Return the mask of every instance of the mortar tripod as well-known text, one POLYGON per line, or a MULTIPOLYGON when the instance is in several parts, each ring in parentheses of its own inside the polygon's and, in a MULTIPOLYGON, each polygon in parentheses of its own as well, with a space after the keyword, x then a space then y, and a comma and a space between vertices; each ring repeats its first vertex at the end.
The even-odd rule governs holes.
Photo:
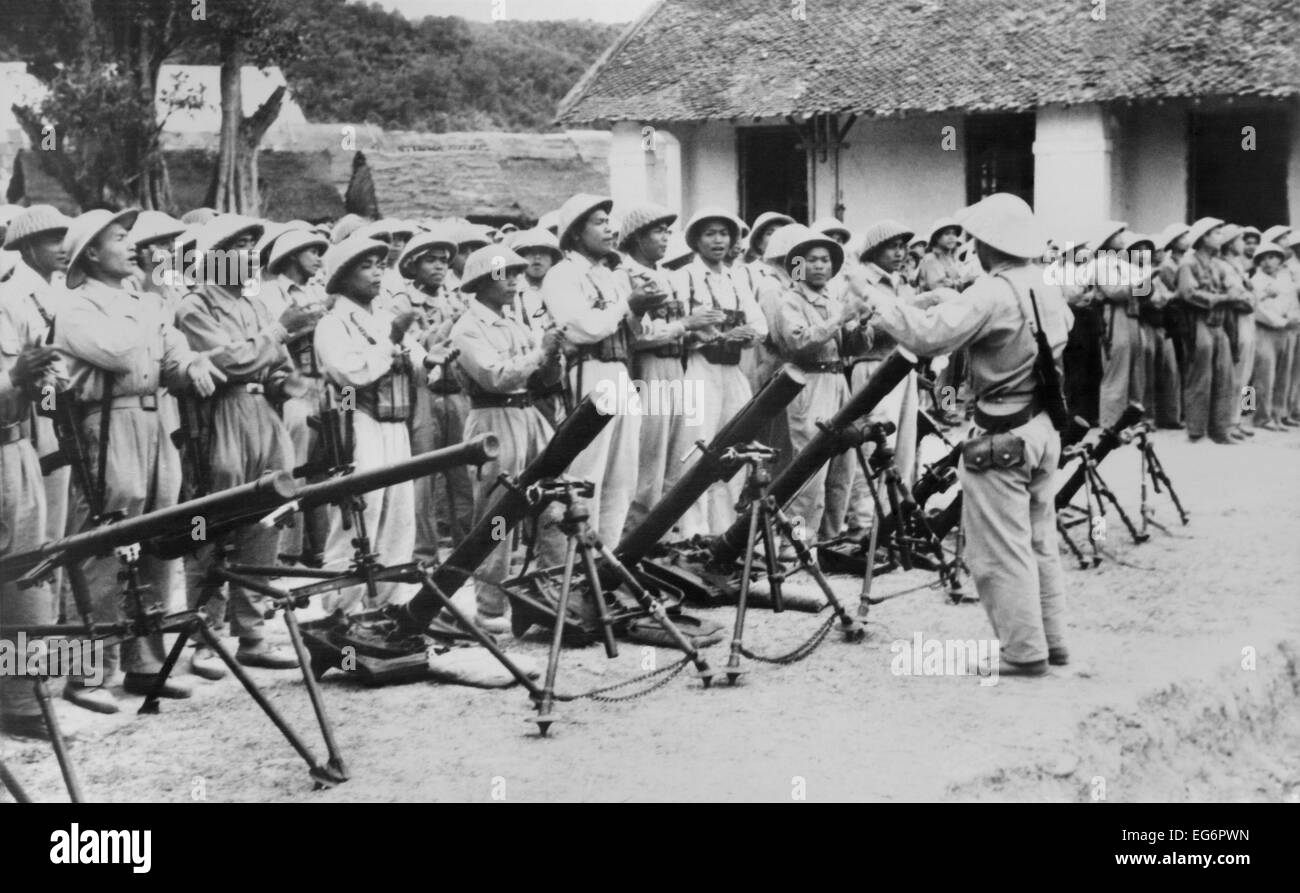
POLYGON ((607 658, 618 657, 613 620, 606 602, 597 561, 598 557, 635 600, 664 630, 677 648, 695 665, 698 676, 707 688, 715 674, 701 653, 671 620, 659 599, 647 591, 589 525, 590 514, 584 501, 594 496, 594 485, 588 481, 556 480, 537 485, 530 493, 530 498, 540 509, 553 501, 563 505, 564 512, 558 526, 566 537, 566 558, 561 570, 562 582, 556 608, 545 678, 542 690, 529 693, 537 713, 526 720, 536 724, 540 735, 545 738, 551 725, 561 718, 553 712, 556 701, 574 699, 557 695, 555 689, 565 628, 574 591, 575 573, 584 573, 588 584, 577 596, 596 617, 607 658))
POLYGON ((819 568, 803 536, 773 497, 766 494, 771 478, 769 466, 777 457, 778 452, 756 441, 744 446, 730 448, 722 454, 723 461, 732 467, 743 465, 747 470, 740 500, 736 506, 738 514, 749 518, 732 641, 725 673, 731 685, 746 672, 741 663, 741 656, 770 663, 791 663, 808 656, 821 643, 833 623, 838 619, 846 641, 859 642, 866 638, 866 628, 848 613, 819 568), (812 577, 831 606, 833 615, 811 639, 789 654, 774 658, 766 658, 745 649, 743 639, 756 547, 762 542, 765 570, 771 593, 773 612, 784 611, 782 588, 786 575, 777 555, 777 534, 793 547, 800 567, 812 577))
POLYGON ((887 500, 894 519, 892 542, 886 545, 891 562, 896 561, 905 570, 914 569, 917 546, 929 557, 938 573, 940 583, 946 587, 949 599, 954 604, 961 603, 963 595, 958 568, 959 557, 950 562, 945 557, 941 539, 934 533, 924 513, 897 467, 895 450, 888 444, 888 437, 896 430, 892 422, 870 424, 862 433, 861 441, 854 446, 859 468, 866 480, 872 499, 874 518, 866 546, 866 563, 858 612, 859 619, 866 620, 871 606, 914 590, 873 598, 871 592, 875 568, 875 555, 878 545, 878 527, 884 517, 883 504, 887 500), (863 452, 868 443, 875 445, 869 458, 863 452), (881 497, 882 488, 885 492, 885 501, 881 497))

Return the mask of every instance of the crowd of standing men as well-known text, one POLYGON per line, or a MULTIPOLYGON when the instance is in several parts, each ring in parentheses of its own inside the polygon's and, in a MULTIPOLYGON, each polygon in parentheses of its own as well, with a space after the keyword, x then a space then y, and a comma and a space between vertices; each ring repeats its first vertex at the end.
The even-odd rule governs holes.
MULTIPOLYGON (((1043 240, 1027 204, 995 195, 918 237, 904 224, 885 219, 854 234, 833 218, 804 225, 780 213, 763 213, 750 226, 725 209, 703 209, 682 223, 670 209, 647 204, 614 212, 610 199, 582 193, 526 231, 463 221, 368 221, 351 214, 329 225, 273 222, 198 208, 178 220, 159 212, 94 210, 70 219, 51 206, 5 207, 0 288, 0 555, 27 551, 113 513, 133 516, 282 471, 307 477, 329 473, 332 459, 322 456, 322 407, 341 407, 348 464, 366 470, 491 431, 501 440, 500 455, 476 476, 463 467, 366 495, 364 514, 374 549, 385 564, 437 556, 439 547, 458 542, 483 510, 499 472, 518 472, 541 451, 567 410, 588 394, 614 395, 614 417, 567 473, 593 483, 591 526, 610 544, 639 521, 681 474, 692 443, 710 440, 783 362, 799 366, 808 384, 764 436, 787 455, 802 448, 898 344, 930 360, 938 382, 909 375, 869 418, 894 423, 898 471, 911 481, 917 462, 916 410, 924 405, 949 424, 972 420, 971 436, 1014 434, 1020 464, 963 474, 969 563, 1011 669, 1033 674, 1066 658, 1050 483, 1061 444, 1042 413, 1029 308, 1039 315, 1074 412, 1107 426, 1135 399, 1156 424, 1228 444, 1300 423, 1300 236, 1279 225, 1264 232, 1208 217, 1146 237, 1110 221, 1076 242, 1043 240), (60 451, 46 406, 52 393, 72 395, 94 474, 88 487, 73 485, 70 469, 40 459, 60 451), (662 400, 645 412, 646 386, 656 383, 662 400)), ((202 606, 214 627, 237 637, 240 664, 289 670, 297 660, 264 639, 262 597, 237 585, 219 586, 205 574, 213 549, 231 549, 242 563, 267 565, 284 556, 311 566, 344 569, 354 549, 337 507, 311 511, 286 530, 248 525, 178 562, 143 557, 142 573, 163 606, 202 606)), ((842 456, 823 468, 798 495, 789 511, 813 538, 860 533, 873 523, 872 497, 855 463, 842 456)), ((476 623, 492 633, 506 633, 512 542, 505 542, 475 575, 476 623)), ((68 601, 68 582, 59 576, 27 589, 1 580, 5 623, 51 624, 68 601)), ((735 518, 739 481, 718 483, 682 518, 674 538, 719 533, 735 518)), ((127 641, 116 655, 128 694, 148 693, 164 660, 161 638, 127 641)), ((29 688, 0 678, 0 720, 9 735, 47 735, 29 688)), ((114 621, 121 613, 117 559, 106 556, 85 568, 96 617, 114 621)), ((100 678, 68 678, 63 697, 99 713, 120 710, 112 665, 100 678)), ((187 666, 198 676, 217 679, 226 671, 207 649, 196 644, 187 666)), ((540 563, 560 563, 556 528, 541 523, 534 546, 540 563)), ((359 587, 328 597, 327 609, 367 608, 359 587)), ((401 584, 380 584, 380 601, 402 600, 401 584)), ((169 680, 162 695, 188 697, 188 685, 169 680)))

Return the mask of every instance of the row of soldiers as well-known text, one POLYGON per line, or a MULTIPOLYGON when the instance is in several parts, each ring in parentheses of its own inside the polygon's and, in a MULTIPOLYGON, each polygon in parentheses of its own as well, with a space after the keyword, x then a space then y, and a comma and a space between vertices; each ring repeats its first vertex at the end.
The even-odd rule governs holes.
MULTIPOLYGON (((1028 206, 994 202, 984 238, 958 219, 937 220, 922 243, 908 227, 887 219, 854 234, 834 219, 805 226, 778 212, 761 214, 750 227, 725 209, 704 209, 684 222, 657 205, 634 206, 615 220, 610 199, 581 193, 526 232, 463 221, 369 221, 350 215, 329 227, 267 221, 202 209, 177 220, 161 213, 92 211, 70 220, 48 205, 7 211, 0 281, 0 470, 4 476, 2 551, 22 552, 116 512, 130 516, 279 471, 310 475, 376 467, 490 431, 501 439, 501 455, 474 479, 466 468, 367 495, 363 513, 375 550, 385 564, 436 556, 483 512, 500 472, 518 472, 541 451, 567 409, 590 393, 607 400, 615 417, 567 472, 595 484, 590 522, 603 540, 616 543, 676 481, 694 442, 710 440, 782 362, 801 367, 809 383, 764 437, 788 455, 802 448, 904 337, 938 370, 937 385, 911 374, 869 419, 894 422, 897 462, 905 481, 916 474, 916 409, 925 404, 952 422, 974 413, 977 431, 1002 407, 1019 412, 1033 406, 1021 370, 990 375, 991 360, 970 345, 1023 341, 1020 316, 998 331, 972 288, 991 267, 978 250, 1013 232, 998 275, 1048 304, 1057 290, 1069 306, 1043 308, 1056 350, 1085 357, 1063 367, 1081 410, 1094 393, 1101 423, 1135 398, 1154 408, 1156 421, 1228 443, 1240 427, 1226 400, 1254 381, 1258 426, 1297 425, 1298 240, 1283 227, 1258 234, 1209 218, 1146 239, 1110 223, 1065 255, 1027 232, 1028 206), (95 474, 89 488, 72 486, 68 467, 41 470, 40 458, 60 448, 41 402, 51 393, 73 394, 95 474), (321 456, 323 407, 344 407, 346 457, 321 456), (1147 279, 1134 258, 1154 255, 1147 279), (1096 376, 1087 370, 1092 349, 1101 352, 1096 376), (1079 319, 1098 318, 1091 341, 1079 319)), ((229 622, 241 664, 288 670, 295 658, 264 641, 262 597, 234 585, 223 591, 204 574, 214 549, 230 550, 244 564, 271 564, 282 554, 316 567, 346 568, 354 549, 339 508, 328 506, 283 531, 252 525, 178 563, 144 558, 144 574, 159 599, 204 606, 214 627, 229 622)), ((849 456, 832 461, 799 493, 790 511, 811 537, 860 532, 872 523, 871 496, 849 456)), ((512 542, 505 542, 475 576, 476 623, 492 633, 505 633, 512 542)), ((714 534, 734 520, 739 481, 717 484, 680 521, 674 537, 714 534)), ((3 580, 6 623, 46 623, 58 616, 64 580, 20 590, 3 580)), ((121 646, 126 692, 143 694, 161 667, 162 642, 144 639, 121 646)), ((86 574, 98 618, 120 617, 116 560, 92 561, 86 574)), ((8 683, 0 691, 6 729, 39 734, 43 726, 25 689, 8 683)), ((109 670, 99 682, 69 678, 64 697, 90 710, 116 711, 109 670)), ((543 522, 534 543, 539 563, 559 563, 556 527, 543 522)), ((196 675, 217 679, 225 671, 206 649, 196 646, 188 665, 196 675)), ((977 590, 992 604, 1003 581, 974 562, 977 590)), ((331 595, 327 609, 363 607, 359 589, 331 595)), ((999 521, 994 511, 974 538, 994 550, 999 521)), ((1041 658, 1037 645, 1003 652, 1030 664, 1041 658)), ((405 598, 401 584, 380 584, 381 602, 405 598)), ((169 681, 164 695, 187 697, 188 686, 169 681)))

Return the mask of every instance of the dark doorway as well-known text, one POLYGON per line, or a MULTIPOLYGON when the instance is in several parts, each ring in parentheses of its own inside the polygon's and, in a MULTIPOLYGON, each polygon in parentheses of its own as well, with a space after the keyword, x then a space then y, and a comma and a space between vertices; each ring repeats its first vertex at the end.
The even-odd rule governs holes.
POLYGON ((1036 115, 1031 113, 968 115, 965 124, 967 189, 967 203, 972 204, 995 192, 1007 192, 1018 196, 1033 206, 1034 168, 1033 144, 1035 137, 1036 115))
POLYGON ((1222 112, 1194 112, 1189 115, 1189 204, 1192 219, 1210 216, 1262 228, 1288 222, 1287 195, 1287 160, 1291 150, 1288 111, 1283 108, 1260 108, 1222 112), (1250 137, 1254 140, 1254 149, 1245 148, 1250 137))
POLYGON ((747 127, 736 129, 740 178, 740 214, 750 224, 762 212, 769 211, 784 213, 798 221, 808 222, 807 161, 802 137, 793 127, 747 127))

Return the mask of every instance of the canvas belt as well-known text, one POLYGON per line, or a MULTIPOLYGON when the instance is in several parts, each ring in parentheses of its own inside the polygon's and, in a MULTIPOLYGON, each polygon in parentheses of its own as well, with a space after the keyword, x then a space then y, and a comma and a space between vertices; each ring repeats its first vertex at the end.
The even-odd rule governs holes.
POLYGON ((230 393, 234 393, 241 392, 256 395, 264 395, 266 390, 264 384, 259 382, 246 382, 229 385, 220 389, 219 393, 223 395, 230 393))
POLYGON ((525 392, 506 394, 482 394, 471 397, 471 409, 508 408, 526 408, 533 405, 533 397, 525 392))
POLYGON ((0 426, 0 446, 9 445, 27 439, 28 435, 28 427, 24 421, 20 420, 6 425, 0 426))
POLYGON ((801 371, 809 373, 842 373, 845 367, 843 361, 836 361, 818 362, 800 363, 796 364, 801 371))
MULTIPOLYGON (((139 409, 152 412, 157 410, 158 404, 157 394, 147 394, 115 397, 108 403, 110 409, 114 410, 121 409, 139 409)), ((103 407, 102 401, 88 407, 85 414, 88 417, 101 411, 103 407)))
POLYGON ((995 434, 1010 431, 1027 423, 1039 413, 1042 408, 1037 398, 1033 398, 1029 404, 1018 410, 1007 415, 990 415, 977 406, 973 414, 973 421, 975 425, 988 433, 995 434))

